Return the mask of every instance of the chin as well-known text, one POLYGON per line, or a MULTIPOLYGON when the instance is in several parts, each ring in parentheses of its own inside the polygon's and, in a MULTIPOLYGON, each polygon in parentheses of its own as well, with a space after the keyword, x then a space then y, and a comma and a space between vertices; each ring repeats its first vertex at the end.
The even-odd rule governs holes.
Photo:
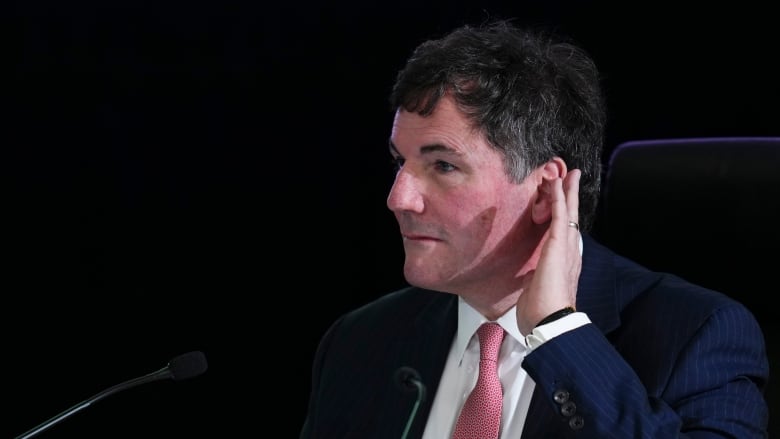
POLYGON ((410 285, 421 288, 440 291, 444 287, 439 276, 431 272, 431 270, 422 265, 414 265, 407 262, 404 267, 404 275, 405 279, 410 285))

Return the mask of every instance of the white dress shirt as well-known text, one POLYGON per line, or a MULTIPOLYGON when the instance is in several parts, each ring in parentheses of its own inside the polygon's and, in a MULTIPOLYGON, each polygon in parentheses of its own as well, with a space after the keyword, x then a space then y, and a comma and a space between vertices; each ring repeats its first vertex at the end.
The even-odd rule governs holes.
MULTIPOLYGON (((507 333, 502 344, 498 359, 499 367, 498 371, 503 390, 503 402, 500 438, 520 438, 526 418, 535 384, 521 366, 523 359, 530 351, 546 341, 562 333, 590 322, 586 314, 577 312, 536 328, 527 337, 520 333, 517 326, 515 306, 496 321, 507 333)), ((450 437, 461 408, 476 383, 479 367, 479 343, 476 331, 480 325, 489 321, 459 298, 458 305, 458 329, 447 359, 441 379, 424 432, 423 439, 442 439, 450 437)))

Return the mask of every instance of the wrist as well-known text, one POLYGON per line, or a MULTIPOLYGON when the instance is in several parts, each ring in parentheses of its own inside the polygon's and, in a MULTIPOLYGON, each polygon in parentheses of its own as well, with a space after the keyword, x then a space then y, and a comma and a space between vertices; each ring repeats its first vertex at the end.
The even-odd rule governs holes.
POLYGON ((566 316, 577 311, 573 306, 568 306, 552 313, 541 320, 535 327, 538 327, 545 324, 550 323, 566 316))

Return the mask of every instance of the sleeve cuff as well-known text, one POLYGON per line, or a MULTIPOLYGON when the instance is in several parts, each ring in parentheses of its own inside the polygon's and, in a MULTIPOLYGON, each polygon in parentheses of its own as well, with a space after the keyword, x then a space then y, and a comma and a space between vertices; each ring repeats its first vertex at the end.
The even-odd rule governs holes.
POLYGON ((526 347, 531 351, 540 346, 545 342, 559 335, 584 325, 590 323, 588 316, 583 312, 575 312, 549 323, 538 326, 529 334, 525 338, 526 347))

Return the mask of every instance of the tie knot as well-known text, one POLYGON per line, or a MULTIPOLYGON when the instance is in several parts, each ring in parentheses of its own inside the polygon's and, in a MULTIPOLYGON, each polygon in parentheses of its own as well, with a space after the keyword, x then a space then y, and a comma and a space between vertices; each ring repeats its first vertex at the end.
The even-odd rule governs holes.
POLYGON ((477 333, 480 344, 480 359, 496 361, 499 353, 501 344, 505 333, 502 327, 496 323, 484 323, 478 328, 477 333))

